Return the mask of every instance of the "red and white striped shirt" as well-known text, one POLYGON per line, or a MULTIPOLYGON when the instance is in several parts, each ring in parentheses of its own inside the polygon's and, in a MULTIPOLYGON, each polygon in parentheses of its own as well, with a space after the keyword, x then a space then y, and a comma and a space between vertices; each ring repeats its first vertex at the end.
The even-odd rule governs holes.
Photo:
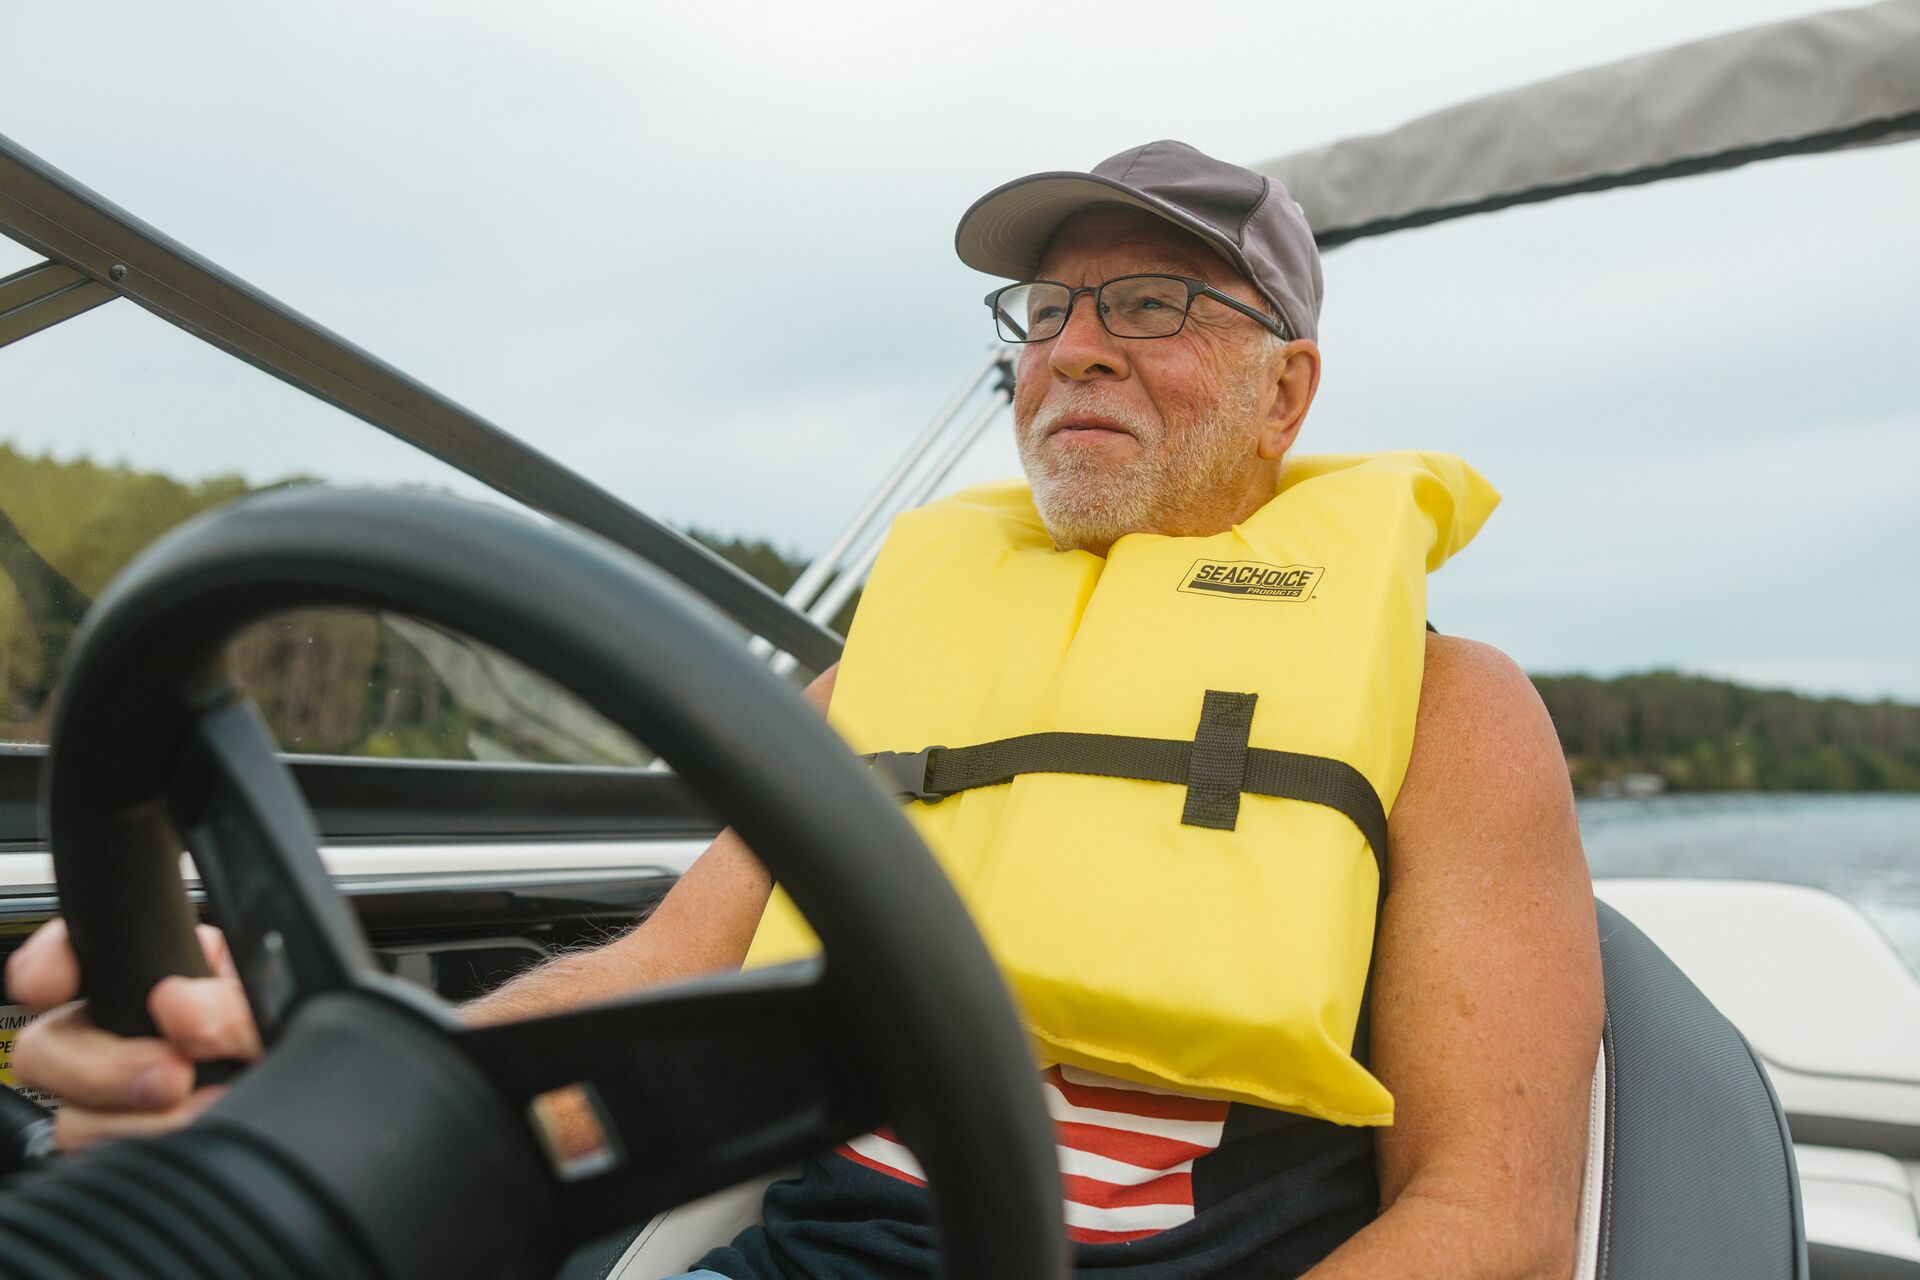
MULTIPOLYGON (((1080 1243, 1115 1243, 1152 1235, 1194 1219, 1193 1161, 1219 1147, 1230 1104, 1123 1081, 1073 1067, 1055 1065, 1042 1073, 1043 1093, 1056 1127, 1058 1156, 1064 1182, 1064 1218, 1069 1238, 1080 1243)), ((885 1128, 842 1144, 837 1152, 864 1165, 917 1185, 925 1185, 924 1172, 909 1150, 885 1128)))

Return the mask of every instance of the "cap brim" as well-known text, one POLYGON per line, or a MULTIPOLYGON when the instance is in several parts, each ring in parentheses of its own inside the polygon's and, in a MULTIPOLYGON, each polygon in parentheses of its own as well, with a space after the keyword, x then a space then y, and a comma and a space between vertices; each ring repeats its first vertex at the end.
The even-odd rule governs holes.
POLYGON ((1027 279, 1036 275, 1046 248, 1061 224, 1076 211, 1098 203, 1129 205, 1154 214, 1200 238, 1243 273, 1247 270, 1238 249, 1213 229, 1168 206, 1116 181, 1085 173, 1051 172, 1030 175, 1002 185, 975 202, 961 218, 955 234, 955 251, 965 264, 988 274, 1013 279, 1027 279))

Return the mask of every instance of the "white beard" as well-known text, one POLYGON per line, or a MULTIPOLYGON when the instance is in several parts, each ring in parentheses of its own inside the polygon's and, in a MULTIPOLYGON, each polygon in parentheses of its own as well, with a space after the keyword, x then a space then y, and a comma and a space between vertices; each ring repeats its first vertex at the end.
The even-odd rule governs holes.
POLYGON ((1262 387, 1254 377, 1243 378, 1206 413, 1164 426, 1142 415, 1118 410, 1092 389, 1081 388, 1067 398, 1056 397, 1033 421, 1016 423, 1016 444, 1039 513, 1058 549, 1105 549, 1125 534, 1189 523, 1181 518, 1203 507, 1206 495, 1236 490, 1260 463, 1251 438, 1262 387), (1054 425, 1074 413, 1099 414, 1133 434, 1139 449, 1127 462, 1113 465, 1095 451, 1045 446, 1054 425))

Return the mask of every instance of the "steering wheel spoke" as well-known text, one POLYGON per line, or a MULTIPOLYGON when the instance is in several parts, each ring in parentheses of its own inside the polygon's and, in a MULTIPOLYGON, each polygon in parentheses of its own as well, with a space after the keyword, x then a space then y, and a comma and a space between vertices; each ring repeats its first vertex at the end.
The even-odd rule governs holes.
POLYGON ((800 1157, 872 1128, 880 1119, 877 1087, 834 1011, 834 996, 820 960, 816 959, 654 989, 620 1001, 521 1022, 472 1029, 460 1037, 461 1048, 529 1123, 561 1185, 560 1228, 573 1242, 584 1241, 673 1205, 795 1162, 800 1157))
POLYGON ((264 1042, 273 1044, 293 1007, 314 994, 351 987, 378 971, 355 921, 329 881, 319 857, 314 820, 288 770, 275 756, 273 743, 252 704, 234 698, 194 716, 169 796, 170 818, 194 859, 225 935, 264 1042))

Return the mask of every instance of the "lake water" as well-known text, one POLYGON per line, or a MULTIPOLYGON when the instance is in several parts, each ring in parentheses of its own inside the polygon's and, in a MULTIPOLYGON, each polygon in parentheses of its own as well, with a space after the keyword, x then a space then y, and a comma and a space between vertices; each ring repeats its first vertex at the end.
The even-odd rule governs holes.
POLYGON ((1644 799, 1586 798, 1579 803, 1580 827, 1594 876, 1724 878, 1786 881, 1829 890, 1862 906, 1904 955, 1909 966, 1920 974, 1920 795, 1721 794, 1664 796, 1644 799))

